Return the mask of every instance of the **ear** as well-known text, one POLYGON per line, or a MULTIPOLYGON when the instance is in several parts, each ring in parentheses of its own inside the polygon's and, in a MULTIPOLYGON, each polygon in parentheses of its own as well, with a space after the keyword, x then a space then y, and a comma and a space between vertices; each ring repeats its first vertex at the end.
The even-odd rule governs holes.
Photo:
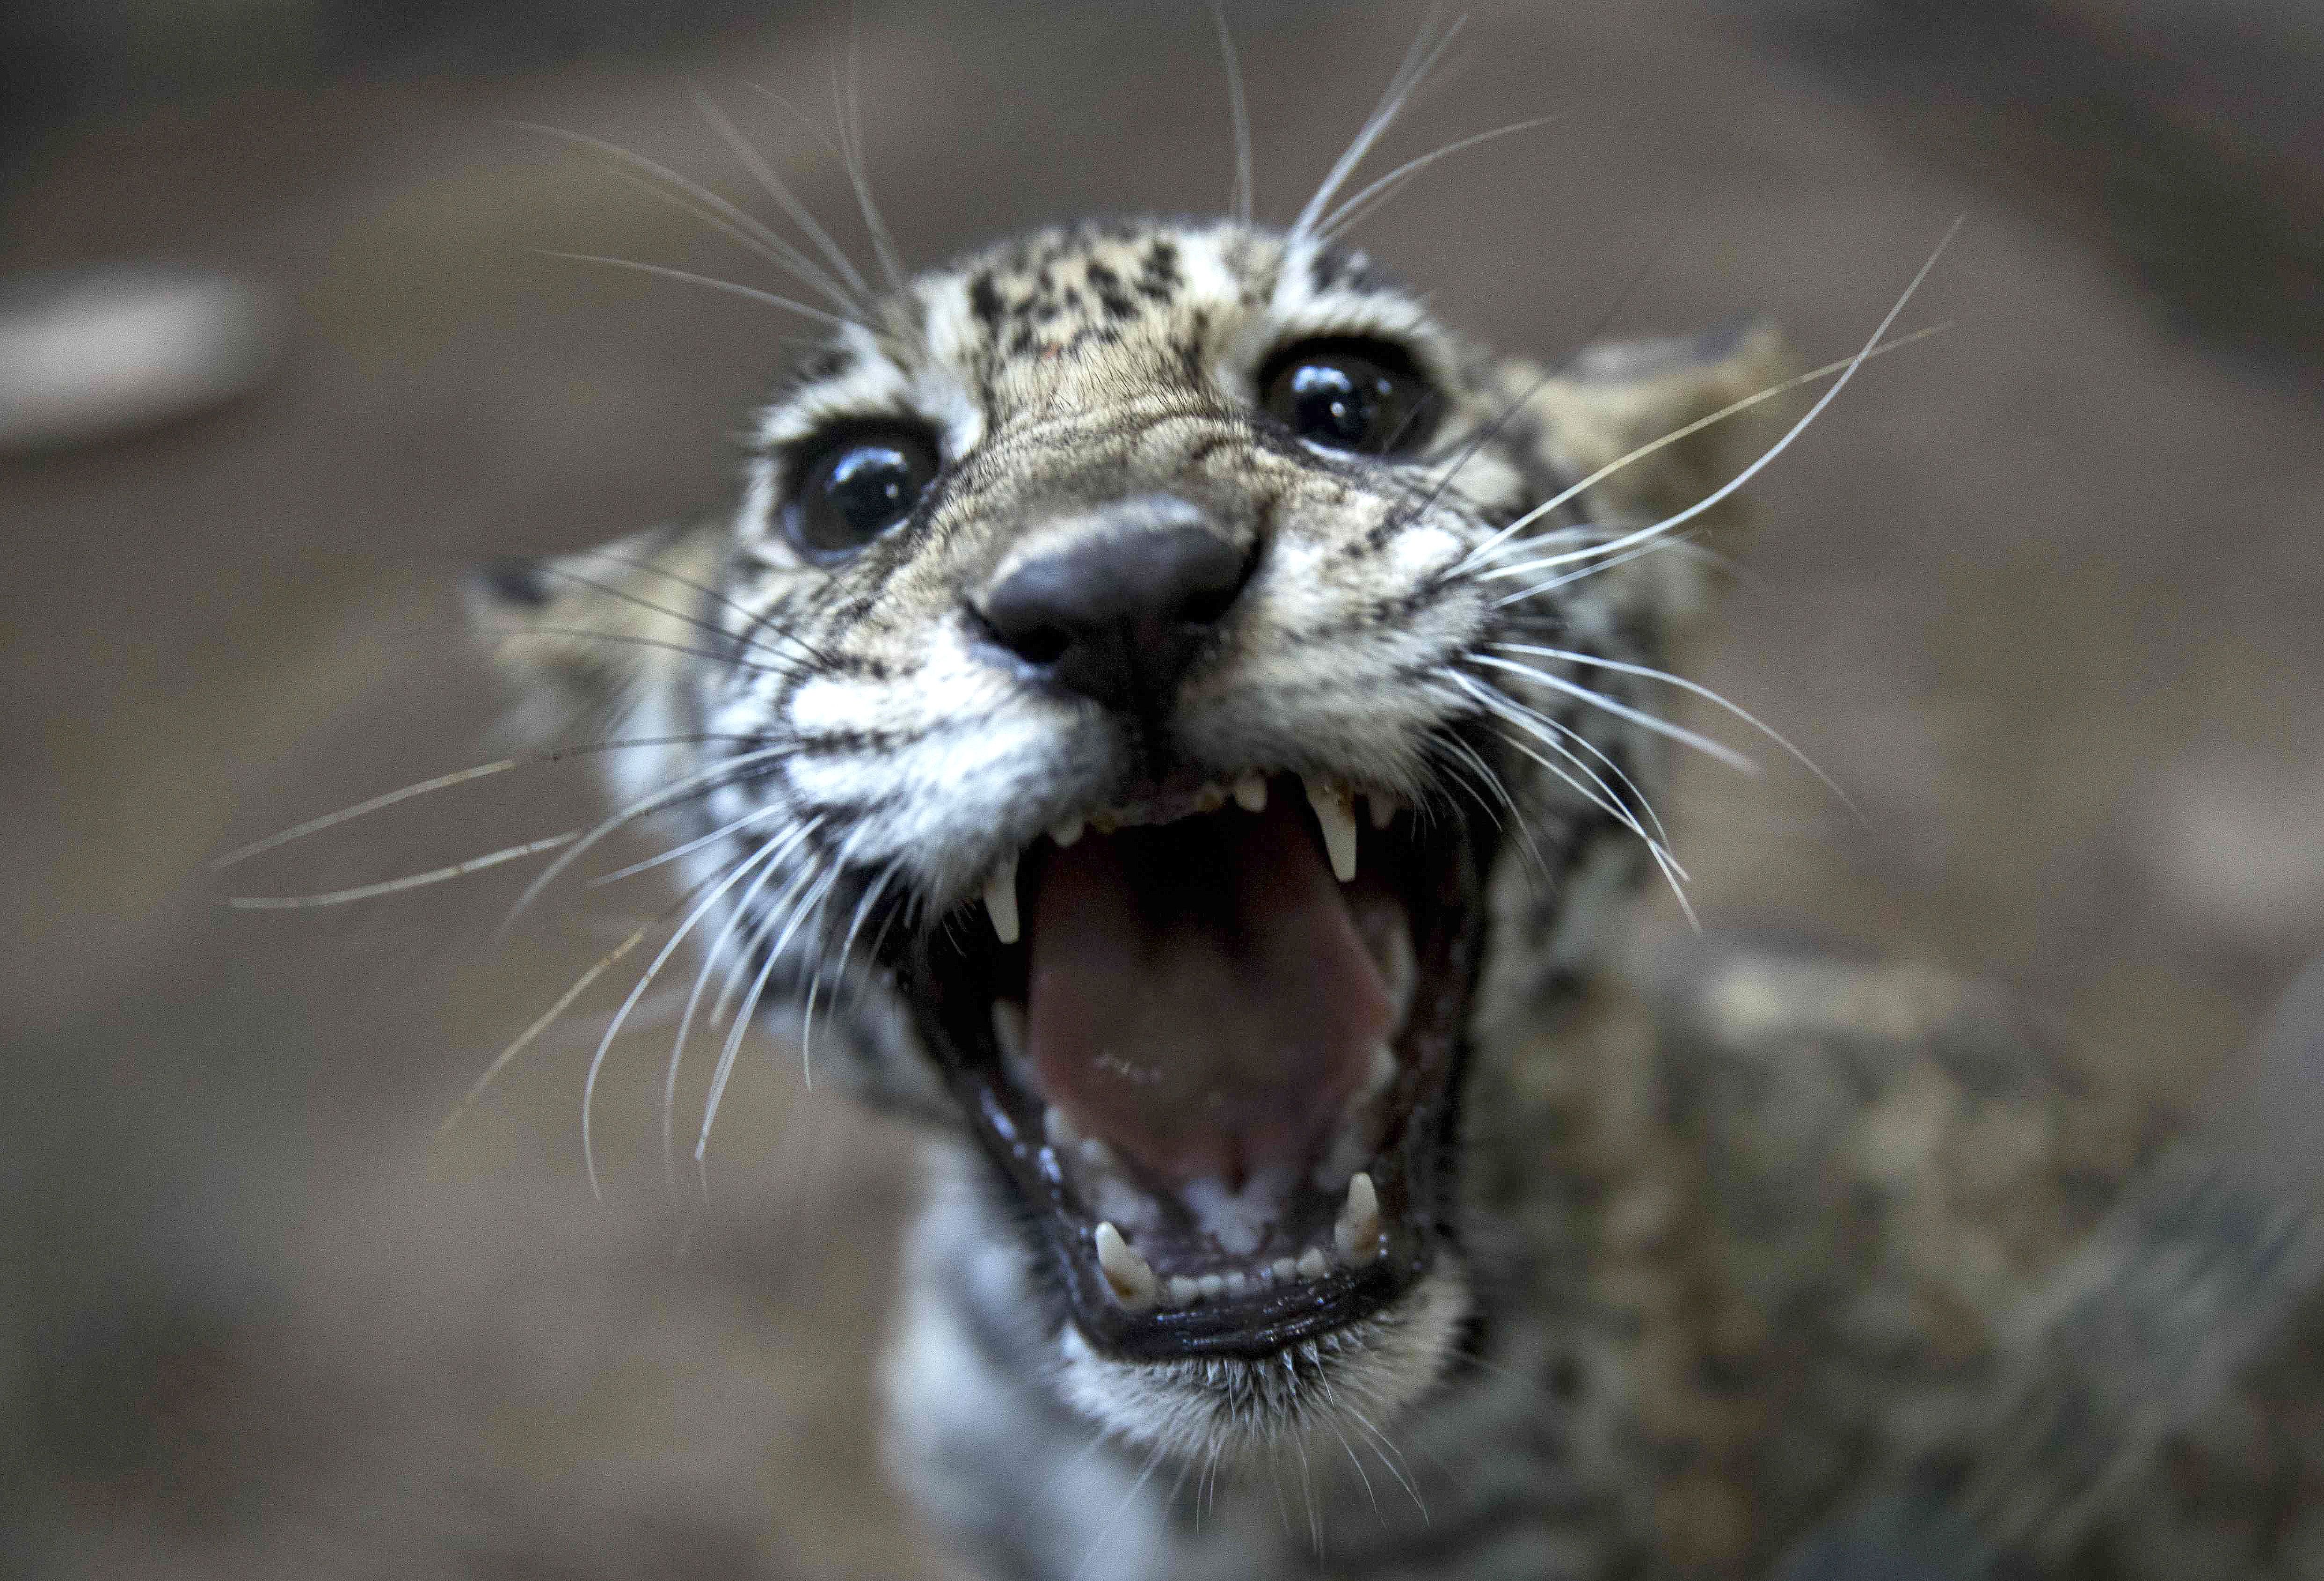
POLYGON ((689 651, 719 644, 716 585, 724 537, 723 522, 654 528, 594 550, 553 558, 499 559, 471 574, 467 596, 473 624, 487 639, 517 704, 511 731, 536 742, 583 728, 604 731, 649 710, 664 695, 689 651))
MULTIPOLYGON (((1703 337, 1606 344, 1583 352, 1567 370, 1542 384, 1532 403, 1575 476, 1586 477, 1729 406, 1782 385, 1797 370, 1779 332, 1765 321, 1746 321, 1703 337)), ((1589 492, 1616 514, 1644 525, 1683 510, 1724 485, 1778 436, 1799 402, 1776 395, 1676 439, 1611 471, 1589 492)), ((1743 518, 1733 498, 1694 520, 1725 526, 1743 518)))

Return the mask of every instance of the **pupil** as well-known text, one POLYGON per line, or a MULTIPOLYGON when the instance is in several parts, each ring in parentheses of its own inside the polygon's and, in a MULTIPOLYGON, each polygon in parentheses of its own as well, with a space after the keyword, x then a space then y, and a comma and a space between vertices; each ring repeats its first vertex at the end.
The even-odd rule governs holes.
POLYGON ((1346 369, 1332 364, 1312 362, 1295 370, 1291 380, 1295 426, 1301 434, 1349 448, 1360 444, 1370 428, 1376 409, 1372 393, 1362 389, 1346 369))
POLYGON ((853 528, 867 534, 907 513, 910 505, 910 466, 900 451, 885 446, 865 446, 844 454, 832 468, 826 495, 853 528))

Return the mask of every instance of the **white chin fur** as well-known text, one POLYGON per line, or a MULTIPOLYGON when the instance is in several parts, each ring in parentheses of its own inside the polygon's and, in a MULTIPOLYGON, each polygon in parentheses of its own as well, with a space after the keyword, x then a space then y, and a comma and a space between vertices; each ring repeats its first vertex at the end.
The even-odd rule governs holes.
POLYGON ((1074 1410, 1113 1437, 1185 1460, 1221 1458, 1230 1462, 1268 1452, 1286 1440, 1336 1428, 1346 1433, 1358 1428, 1349 1402, 1376 1424, 1400 1412, 1440 1378, 1471 1304, 1466 1275, 1449 1250, 1428 1275, 1401 1299, 1368 1318, 1298 1344, 1261 1362, 1222 1357, 1169 1362, 1130 1362, 1100 1354, 1069 1321, 1060 1340, 1063 1360, 1055 1385, 1074 1410))

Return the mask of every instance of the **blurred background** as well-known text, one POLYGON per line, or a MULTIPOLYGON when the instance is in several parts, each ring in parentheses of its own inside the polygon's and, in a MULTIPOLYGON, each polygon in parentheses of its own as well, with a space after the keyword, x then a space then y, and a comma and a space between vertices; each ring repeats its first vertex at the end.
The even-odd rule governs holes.
MULTIPOLYGON (((540 766, 429 796, 213 875, 211 857, 312 816, 493 755, 493 688, 456 608, 459 570, 487 555, 582 547, 726 497, 742 412, 796 349, 794 324, 740 299, 543 255, 608 253, 779 287, 722 239, 526 122, 607 139, 767 212, 692 98, 706 91, 844 238, 861 240, 830 136, 833 76, 853 51, 871 177, 908 259, 927 264, 1003 228, 1094 210, 1213 210, 1232 175, 1227 95, 1202 7, 744 4, 742 0, 18 0, 0 15, 0 890, 17 923, 0 1002, 0 1571, 30 1576, 892 1576, 944 1575, 880 1476, 869 1395, 909 1149, 763 1042, 744 1059, 698 1185, 665 1192, 657 1127, 667 1002, 614 1049, 596 1099, 604 1198, 581 1172, 579 1086, 621 983, 602 984, 439 1137, 465 1088, 601 952, 663 901, 650 878, 567 896, 495 942, 515 869, 337 910, 228 912, 221 894, 316 892, 420 870, 586 820, 586 765, 540 766)), ((2181 1096, 2237 1045, 2324 927, 2324 8, 2297 0, 1779 0, 1553 7, 1478 0, 1450 71, 1392 138, 1388 159, 1533 115, 1567 118, 1441 163, 1359 236, 1455 322, 1507 348, 1555 357, 1588 333, 1676 333, 1763 312, 1813 362, 1852 351, 1957 213, 1969 221, 1909 318, 1954 328, 1871 366, 1764 479, 1765 524, 1711 634, 1703 678, 1800 743, 1863 808, 1862 823, 1772 751, 1761 779, 1688 764, 1674 820, 1707 920, 1935 963, 2006 983, 2130 1081, 2181 1096)), ((1253 0, 1227 8, 1250 89, 1262 215, 1295 214, 1423 25, 1421 7, 1253 0)))

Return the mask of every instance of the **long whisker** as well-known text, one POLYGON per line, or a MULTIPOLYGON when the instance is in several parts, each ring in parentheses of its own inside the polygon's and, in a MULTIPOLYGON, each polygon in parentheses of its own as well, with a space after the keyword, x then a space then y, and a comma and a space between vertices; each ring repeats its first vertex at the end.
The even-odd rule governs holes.
POLYGON ((550 624, 482 625, 477 630, 487 635, 512 641, 529 636, 558 636, 654 649, 700 658, 719 665, 733 664, 740 668, 774 675, 793 675, 797 669, 783 669, 688 644, 635 633, 607 632, 594 628, 550 624))
POLYGON ((603 255, 544 249, 533 249, 541 255, 570 261, 586 262, 644 273, 733 294, 839 328, 852 325, 854 321, 789 298, 734 282, 660 264, 603 255))
POLYGON ((514 846, 432 870, 340 890, 298 896, 226 896, 221 903, 229 909, 245 911, 294 910, 346 904, 442 883, 569 845, 580 838, 583 831, 576 829, 514 846))
POLYGON ((850 316, 844 321, 853 322, 862 306, 786 238, 732 202, 671 169, 613 143, 583 134, 535 123, 517 122, 513 125, 594 152, 618 162, 613 172, 709 225, 763 259, 820 291, 850 316))
MULTIPOLYGON (((767 949, 765 965, 729 1032, 714 1073, 693 1157, 698 1170, 704 1167, 708 1139, 742 1041, 750 1026, 756 1003, 783 951, 800 924, 817 910, 832 884, 844 869, 844 851, 829 858, 827 866, 793 905, 781 932, 767 949)), ((800 871, 803 880, 815 872, 811 865, 800 871)))
POLYGON ((1417 87, 1465 24, 1465 18, 1457 20, 1432 45, 1426 27, 1416 40, 1377 106, 1292 226, 1289 236, 1296 241, 1311 238, 1333 198, 1400 113, 1417 87))
POLYGON ((859 72, 860 19, 852 17, 844 95, 836 67, 834 75, 834 92, 844 165, 854 189, 860 209, 883 274, 892 291, 899 298, 907 294, 907 278, 889 229, 872 196, 863 156, 860 113, 859 72))
POLYGON ((210 871, 219 872, 282 846, 418 797, 521 767, 544 765, 606 751, 734 740, 760 740, 757 736, 687 735, 595 742, 507 757, 472 766, 395 790, 307 821, 211 859, 210 871))
MULTIPOLYGON (((1653 849, 1668 855, 1668 847, 1647 831, 1639 818, 1590 765, 1563 743, 1566 738, 1582 739, 1577 734, 1488 684, 1462 675, 1464 689, 1494 714, 1530 734, 1572 765, 1591 783, 1583 785, 1572 774, 1540 758, 1517 741, 1511 743, 1588 800, 1591 803, 1628 827, 1653 849)), ((1691 881, 1691 876, 1672 859, 1672 866, 1680 879, 1691 881)))
POLYGON ((1580 684, 1516 661, 1480 653, 1468 655, 1471 661, 1522 675, 1699 751, 1739 772, 1755 775, 1761 772, 1754 760, 1712 739, 1634 707, 1580 684))
POLYGON ((869 317, 868 285, 840 249, 758 151, 705 92, 697 89, 694 96, 697 109, 761 188, 823 252, 844 279, 846 287, 786 243, 786 251, 804 277, 823 282, 827 294, 846 304, 851 312, 869 317))
POLYGON ((1723 696, 1700 683, 1664 670, 1580 652, 1528 644, 1500 643, 1491 644, 1501 651, 1528 654, 1627 673, 1670 684, 1716 705, 1761 732, 1811 772, 1860 819, 1864 817, 1847 795, 1807 754, 1767 724, 1723 696))
MULTIPOLYGON (((842 275, 868 300, 873 293, 871 286, 850 255, 802 204, 795 208, 786 202, 786 209, 842 275)), ((790 101, 761 85, 753 83, 747 86, 790 115, 835 159, 843 157, 829 136, 790 101)), ((776 192, 779 203, 782 200, 781 189, 776 192)))
MULTIPOLYGON (((780 666, 796 666, 798 661, 773 649, 764 647, 746 636, 739 638, 712 622, 661 604, 613 584, 588 576, 549 559, 532 562, 540 570, 586 586, 637 606, 694 627, 721 640, 737 642, 738 645, 773 654, 780 666)), ((707 651, 689 648, 685 652, 706 657, 715 657, 707 651)), ((796 673, 796 669, 779 669, 771 665, 764 667, 776 673, 796 673)), ((552 628, 521 627, 498 629, 521 631, 549 630, 552 628)))
POLYGON ((607 1026, 589 1062, 583 1087, 581 1129, 586 1170, 593 1196, 603 1197, 595 1158, 593 1122, 594 1091, 606 1056, 631 1012, 695 926, 727 891, 756 867, 770 864, 778 855, 779 846, 771 841, 732 866, 676 928, 628 994, 607 1026))
POLYGON ((1406 1473, 1408 1469, 1402 1453, 1360 1410, 1351 1405, 1343 1405, 1342 1409, 1368 1433, 1382 1452, 1383 1464, 1413 1501, 1425 1528, 1433 1524, 1425 1502, 1406 1473))
POLYGON ((1080 1581, 1087 1574, 1122 1517, 1133 1505, 1163 1458, 1163 1448, 1157 1445, 1148 1454, 1142 1468, 1116 1509, 1093 1538, 1090 1549, 1074 1572, 1070 1581, 1080 1581))
POLYGON ((494 931, 494 941, 503 940, 513 923, 564 871, 605 837, 634 819, 668 806, 703 787, 781 755, 788 749, 779 744, 736 755, 686 775, 629 804, 598 823, 537 876, 509 911, 494 931))
POLYGON ((1538 717, 1491 689, 1476 685, 1466 677, 1456 676, 1485 708, 1533 735, 1576 766, 1600 788, 1602 796, 1523 742, 1505 735, 1508 744, 1563 781, 1639 838, 1661 871, 1692 926, 1700 926, 1683 888, 1690 876, 1661 841, 1647 833, 1637 816, 1622 806, 1593 772, 1541 725, 1538 717))
POLYGON ((706 846, 712 845, 755 822, 787 810, 779 804, 773 804, 745 814, 717 828, 657 855, 629 864, 613 872, 586 880, 586 887, 593 889, 603 887, 636 874, 682 858, 706 846))
MULTIPOLYGON (((1926 327, 1875 346, 1868 352, 1831 362, 1760 390, 1638 447, 1602 467, 1497 532, 1452 569, 1456 572, 1467 569, 1499 545, 1522 532, 1526 527, 1616 473, 1682 439, 1806 384, 1839 372, 1844 376, 1858 364, 1950 328, 1950 320, 1926 327)), ((1587 552, 1609 552, 1614 544, 1610 541, 1587 552)), ((1553 560, 1537 563, 1542 566, 1563 562, 1553 560)), ((1838 385, 1826 397, 1837 393, 1838 385)))
POLYGON ((624 556, 613 550, 602 549, 580 551, 571 558, 599 559, 659 576, 719 602, 749 623, 739 639, 759 647, 755 634, 761 631, 797 648, 801 653, 821 664, 836 667, 838 662, 831 654, 788 630, 770 624, 770 611, 754 611, 719 589, 651 561, 624 556))
MULTIPOLYGON (((662 1114, 662 1138, 666 1186, 674 1196, 676 1189, 674 1132, 675 1092, 685 1046, 709 979, 733 933, 749 917, 759 894, 779 868, 772 862, 763 869, 735 904, 733 915, 707 951, 685 1004, 665 1073, 662 1114)), ((782 843, 787 853, 813 834, 825 821, 819 816, 785 835, 782 843)), ((747 941, 737 962, 737 975, 746 966, 758 943, 747 941)), ((755 941, 763 941, 772 926, 771 920, 766 929, 755 929, 755 941)))
MULTIPOLYGON (((843 939, 833 975, 844 983, 847 959, 856 938, 873 905, 893 876, 893 869, 884 871, 866 888, 843 939)), ((807 1090, 812 1092, 812 1027, 815 1010, 823 982, 823 966, 819 962, 804 1004, 801 1029, 802 1078, 807 1090)), ((835 985, 835 996, 840 991, 835 985)))
MULTIPOLYGON (((1928 276, 1966 218, 1965 215, 1956 217, 1912 280, 1857 354, 1849 359, 1832 384, 1780 438, 1727 483, 1678 513, 1602 548, 1595 552, 1611 552, 1684 524, 1723 502, 1783 453, 1842 392, 1863 365, 1878 351, 1884 337, 1928 276)), ((1494 575, 1515 574, 1515 568, 1504 568, 1494 575)))
POLYGON ((1330 240, 1357 223, 1408 181, 1439 161, 1484 143, 1567 119, 1573 112, 1562 113, 1528 119, 1464 137, 1408 161, 1367 185, 1333 210, 1314 233, 1321 239, 1330 240))
MULTIPOLYGON (((1702 546, 1690 544, 1685 537, 1664 538, 1639 544, 1609 559, 1591 561, 1493 600, 1497 611, 1522 606, 1559 587, 1617 570, 1622 566, 1652 554, 1692 546, 1707 556, 1712 552, 1702 546)), ((1508 546, 1523 551, 1527 545, 1508 546)), ((1525 618, 1522 614, 1513 618, 1525 618)))
POLYGON ((1222 5, 1214 1, 1211 11, 1218 33, 1225 68, 1235 150, 1235 179, 1228 205, 1229 213, 1238 221, 1248 226, 1253 217, 1254 192, 1251 131, 1240 61, 1222 5))
POLYGON ((438 1128, 438 1139, 448 1134, 508 1065, 560 1017, 568 1007, 599 978, 692 899, 691 890, 664 911, 644 922, 592 965, 538 1018, 496 1056, 459 1100, 438 1128))

